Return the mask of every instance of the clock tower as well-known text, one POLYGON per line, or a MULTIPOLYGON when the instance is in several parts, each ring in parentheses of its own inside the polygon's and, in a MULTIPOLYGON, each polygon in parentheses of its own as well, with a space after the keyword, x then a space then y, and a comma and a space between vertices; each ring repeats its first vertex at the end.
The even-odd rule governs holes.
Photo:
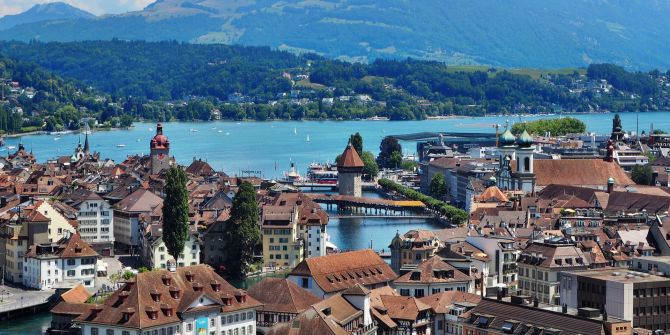
POLYGON ((159 174, 163 170, 167 170, 170 166, 169 147, 170 144, 168 139, 163 133, 163 127, 161 123, 158 123, 156 127, 156 135, 152 139, 150 143, 151 172, 153 174, 159 174))

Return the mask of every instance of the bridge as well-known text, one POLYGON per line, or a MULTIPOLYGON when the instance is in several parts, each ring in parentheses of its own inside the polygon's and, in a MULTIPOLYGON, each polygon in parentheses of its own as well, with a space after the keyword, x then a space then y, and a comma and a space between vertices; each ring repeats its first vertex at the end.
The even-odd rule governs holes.
POLYGON ((358 197, 343 195, 317 194, 309 194, 313 201, 326 205, 328 210, 332 210, 333 206, 337 206, 337 211, 343 211, 347 210, 357 214, 360 217, 368 216, 373 217, 388 217, 411 216, 413 215, 418 217, 417 213, 423 214, 426 207, 425 204, 419 201, 399 201, 384 199, 362 197, 358 197))
POLYGON ((493 133, 487 133, 465 132, 420 132, 418 133, 405 134, 395 135, 390 135, 388 136, 398 140, 405 141, 416 141, 439 140, 441 137, 446 139, 451 138, 483 139, 491 139, 495 140, 497 134, 493 133))

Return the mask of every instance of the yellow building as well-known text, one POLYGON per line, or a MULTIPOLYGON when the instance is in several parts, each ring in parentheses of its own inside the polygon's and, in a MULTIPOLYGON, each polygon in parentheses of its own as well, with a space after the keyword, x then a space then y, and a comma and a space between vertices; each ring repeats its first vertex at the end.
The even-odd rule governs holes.
POLYGON ((49 243, 49 233, 48 231, 50 219, 40 213, 33 204, 26 206, 22 205, 6 212, 2 217, 2 224, 0 224, 0 258, 2 261, 0 270, 5 280, 15 283, 23 283, 23 262, 24 256, 30 245, 41 243, 49 243))
POLYGON ((273 267, 288 267, 292 268, 306 258, 326 255, 326 226, 328 222, 328 216, 318 204, 302 193, 281 193, 269 204, 262 207, 262 231, 264 266, 273 267))

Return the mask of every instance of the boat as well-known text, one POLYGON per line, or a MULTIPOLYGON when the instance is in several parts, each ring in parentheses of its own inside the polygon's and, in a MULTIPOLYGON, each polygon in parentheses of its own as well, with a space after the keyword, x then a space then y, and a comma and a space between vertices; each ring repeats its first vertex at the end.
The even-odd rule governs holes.
POLYGON ((198 132, 198 130, 193 128, 192 128, 188 131, 193 132, 198 132))
POLYGON ((286 181, 290 183, 294 183, 302 181, 302 177, 297 170, 294 163, 292 161, 290 170, 284 174, 285 180, 286 181))
POLYGON ((116 147, 124 147, 127 145, 123 144, 117 144, 116 147))
POLYGON ((225 135, 227 136, 230 135, 229 131, 228 133, 227 131, 225 135))
POLYGON ((53 140, 56 141, 60 140, 62 138, 58 137, 54 137, 53 140))
POLYGON ((8 151, 9 150, 12 150, 16 148, 15 146, 7 146, 8 151))
POLYGON ((307 135, 306 140, 306 142, 310 142, 310 139, 309 135, 307 135))
POLYGON ((297 134, 297 129, 298 128, 294 127, 294 134, 297 134))
POLYGON ((224 131, 222 130, 218 130, 218 133, 222 133, 224 131))

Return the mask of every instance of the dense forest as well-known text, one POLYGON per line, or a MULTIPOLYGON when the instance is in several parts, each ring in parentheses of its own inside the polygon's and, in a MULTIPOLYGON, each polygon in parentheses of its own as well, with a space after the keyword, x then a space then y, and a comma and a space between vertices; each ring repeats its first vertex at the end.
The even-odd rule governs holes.
POLYGON ((381 116, 396 120, 423 119, 430 116, 499 114, 651 110, 666 109, 670 106, 670 95, 666 88, 668 73, 653 71, 647 73, 631 72, 611 64, 594 64, 585 69, 546 71, 527 69, 500 69, 485 67, 452 67, 439 62, 408 60, 377 60, 369 64, 344 62, 310 54, 297 55, 264 47, 192 44, 176 42, 150 42, 113 40, 63 43, 19 42, 0 42, 0 77, 34 89, 34 96, 20 94, 2 104, 0 112, 0 131, 78 129, 81 117, 92 116, 106 126, 124 126, 136 119, 208 120, 217 118, 230 119, 355 119, 381 116), (18 106, 24 114, 16 116, 18 106))

